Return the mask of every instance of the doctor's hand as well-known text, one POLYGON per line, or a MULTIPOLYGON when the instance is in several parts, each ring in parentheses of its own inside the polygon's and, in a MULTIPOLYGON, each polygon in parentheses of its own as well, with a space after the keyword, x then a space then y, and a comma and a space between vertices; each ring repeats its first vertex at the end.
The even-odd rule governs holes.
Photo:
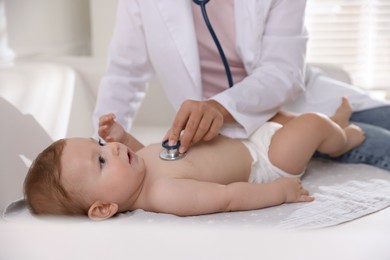
POLYGON ((202 140, 207 141, 211 140, 218 135, 220 130, 225 122, 234 122, 233 118, 230 114, 224 107, 214 100, 203 101, 185 100, 176 115, 171 128, 165 136, 164 140, 168 139, 168 145, 175 145, 180 138, 182 130, 184 130, 181 140, 181 145, 179 149, 180 154, 186 152, 190 146, 202 140))

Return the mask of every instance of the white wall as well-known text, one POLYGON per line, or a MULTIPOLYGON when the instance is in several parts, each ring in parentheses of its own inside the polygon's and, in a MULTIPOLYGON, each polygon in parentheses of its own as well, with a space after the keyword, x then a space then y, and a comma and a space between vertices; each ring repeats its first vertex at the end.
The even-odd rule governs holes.
POLYGON ((14 54, 8 45, 8 38, 6 21, 5 16, 5 4, 4 0, 0 0, 0 67, 7 65, 11 63, 14 57, 14 54))
POLYGON ((118 1, 116 0, 90 0, 91 25, 92 25, 91 31, 92 55, 97 58, 102 59, 106 59, 109 45, 115 21, 116 10, 118 1))
MULTIPOLYGON (((114 26, 118 0, 0 0, 5 2, 6 15, 8 26, 9 45, 15 52, 17 56, 25 59, 44 58, 51 61, 64 63, 76 69, 90 85, 92 93, 96 93, 107 59, 108 50, 114 26), (93 57, 78 57, 89 53, 93 57), (61 56, 54 59, 53 56, 61 56)), ((137 116, 136 125, 169 125, 174 115, 173 108, 166 98, 158 83, 155 79, 152 83, 142 107, 137 116)))
POLYGON ((90 29, 89 0, 3 0, 5 3, 6 16, 8 27, 7 29, 10 47, 13 49, 17 57, 45 57, 55 55, 65 55, 90 54, 90 29))

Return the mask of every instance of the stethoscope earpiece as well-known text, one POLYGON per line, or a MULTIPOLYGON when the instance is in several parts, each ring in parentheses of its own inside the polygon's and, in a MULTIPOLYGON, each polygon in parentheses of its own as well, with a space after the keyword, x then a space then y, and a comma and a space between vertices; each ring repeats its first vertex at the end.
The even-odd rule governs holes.
POLYGON ((160 152, 160 158, 164 160, 172 161, 180 159, 185 157, 186 153, 179 153, 178 148, 179 148, 181 143, 179 139, 175 145, 172 146, 168 145, 168 140, 166 140, 162 142, 162 147, 165 149, 160 152))

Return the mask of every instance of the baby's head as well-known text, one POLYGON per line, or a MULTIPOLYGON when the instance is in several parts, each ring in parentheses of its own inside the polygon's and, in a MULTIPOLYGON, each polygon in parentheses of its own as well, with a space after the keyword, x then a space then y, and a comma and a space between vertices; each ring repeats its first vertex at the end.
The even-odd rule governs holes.
POLYGON ((141 191, 145 173, 144 161, 129 150, 127 146, 119 143, 109 143, 104 145, 92 139, 82 138, 71 138, 56 141, 39 154, 31 166, 26 177, 24 185, 25 198, 33 213, 51 215, 87 215, 92 219, 98 220, 109 218, 117 213, 131 209, 141 191))
POLYGON ((24 190, 26 199, 33 213, 38 214, 65 215, 76 215, 85 214, 85 209, 74 200, 66 189, 65 189, 61 180, 61 157, 66 141, 61 139, 52 144, 39 154, 37 158, 35 159, 28 172, 24 184, 24 190))

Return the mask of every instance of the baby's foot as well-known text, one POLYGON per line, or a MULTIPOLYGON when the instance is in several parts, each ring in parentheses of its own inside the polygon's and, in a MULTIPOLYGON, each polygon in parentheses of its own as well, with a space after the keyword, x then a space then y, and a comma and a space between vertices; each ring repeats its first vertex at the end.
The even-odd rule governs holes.
POLYGON ((343 149, 335 153, 329 154, 332 157, 336 157, 341 155, 356 147, 362 143, 365 139, 365 134, 359 126, 353 124, 349 124, 348 126, 344 128, 345 133, 347 137, 347 142, 343 149))
POLYGON ((334 115, 330 117, 330 118, 342 128, 344 128, 348 126, 349 124, 349 120, 351 116, 352 112, 352 108, 347 98, 343 96, 342 101, 342 102, 336 111, 334 115))
POLYGON ((360 145, 365 139, 365 134, 362 129, 358 126, 353 124, 351 124, 345 128, 344 129, 345 132, 347 136, 347 150, 349 150, 354 148, 360 145))

